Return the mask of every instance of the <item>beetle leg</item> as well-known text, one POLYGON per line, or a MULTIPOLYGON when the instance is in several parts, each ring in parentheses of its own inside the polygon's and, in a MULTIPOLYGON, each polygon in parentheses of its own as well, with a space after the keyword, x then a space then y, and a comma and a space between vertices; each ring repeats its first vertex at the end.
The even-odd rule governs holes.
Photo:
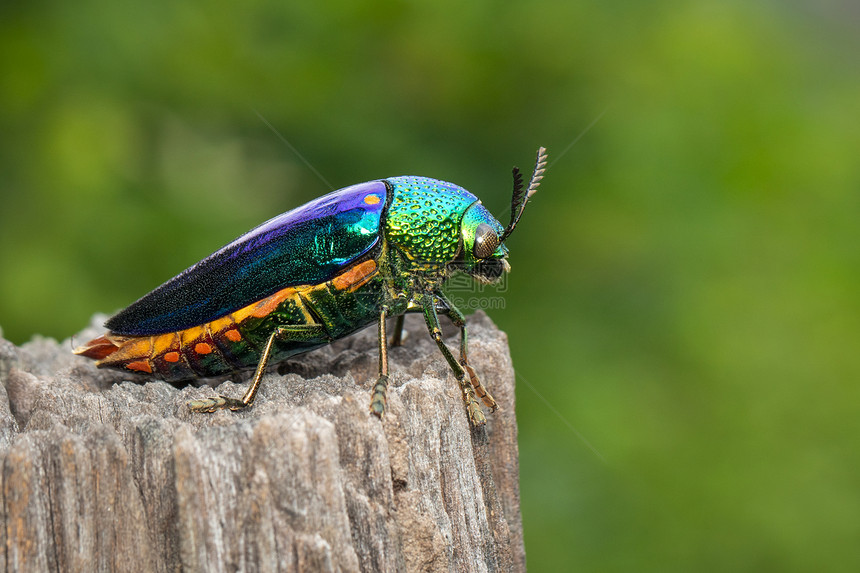
POLYGON ((222 396, 199 400, 193 400, 188 403, 189 409, 194 412, 211 413, 221 409, 228 409, 235 411, 243 409, 252 405, 258 391, 270 357, 272 347, 276 338, 299 339, 310 339, 325 336, 325 329, 320 325, 292 325, 278 327, 269 337, 262 353, 249 388, 241 399, 222 396))
POLYGON ((384 414, 387 399, 386 394, 389 381, 388 368, 387 338, 386 329, 387 308, 383 306, 380 312, 378 328, 379 358, 379 376, 376 383, 373 387, 370 406, 370 412, 379 418, 384 414))
POLYGON ((405 316, 406 315, 402 314, 397 317, 393 336, 391 342, 391 346, 394 347, 401 346, 403 341, 404 327, 405 316))
POLYGON ((427 293, 422 299, 425 320, 431 336, 436 343, 458 380, 461 387, 463 399, 466 404, 467 413, 473 426, 481 426, 486 423, 486 419, 476 399, 473 387, 465 380, 466 372, 463 367, 455 358, 444 342, 434 302, 434 295, 427 293))
POLYGON ((441 311, 448 316, 452 323, 460 329, 460 364, 468 374, 472 385, 477 396, 489 408, 494 412, 498 409, 498 404, 487 390, 480 380, 476 371, 468 362, 468 342, 465 317, 461 311, 455 307, 443 293, 437 291, 436 296, 441 304, 441 311))

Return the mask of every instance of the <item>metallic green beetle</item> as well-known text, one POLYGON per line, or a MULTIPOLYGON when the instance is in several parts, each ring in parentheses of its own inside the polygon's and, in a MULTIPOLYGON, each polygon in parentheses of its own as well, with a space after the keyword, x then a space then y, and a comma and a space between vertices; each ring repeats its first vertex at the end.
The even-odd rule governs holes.
POLYGON ((373 388, 370 409, 378 418, 384 414, 389 381, 386 318, 398 316, 393 343, 401 343, 404 313, 422 312, 430 333, 460 383, 470 422, 477 426, 486 423, 477 398, 493 411, 497 406, 469 363, 465 317, 442 292, 442 285, 456 272, 463 272, 485 283, 495 282, 510 269, 504 240, 513 232, 530 197, 536 192, 546 167, 546 150, 540 147, 531 180, 524 187, 521 173, 515 167, 510 223, 504 228, 473 194, 456 185, 424 177, 402 176, 354 185, 329 194, 260 225, 130 305, 107 321, 108 332, 74 351, 98 361, 96 365, 153 376, 169 381, 216 376, 255 367, 250 386, 242 399, 221 396, 189 403, 192 411, 238 410, 252 405, 267 365, 324 345, 377 322, 379 331, 379 376, 373 388), (459 361, 443 342, 438 315, 446 314, 461 331, 459 361))

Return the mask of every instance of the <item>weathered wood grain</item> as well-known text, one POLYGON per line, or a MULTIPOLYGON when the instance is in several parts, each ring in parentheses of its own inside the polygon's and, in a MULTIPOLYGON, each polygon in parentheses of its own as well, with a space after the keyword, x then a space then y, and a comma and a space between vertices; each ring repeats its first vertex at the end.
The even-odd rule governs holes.
MULTIPOLYGON (((71 344, 39 339, 18 347, 0 338, 0 552, 0 571, 513 571, 525 569, 519 498, 513 372, 505 336, 480 312, 469 319, 471 360, 502 407, 482 429, 470 429, 456 382, 417 317, 410 317, 406 345, 391 350, 392 384, 386 416, 382 422, 368 414, 369 389, 377 374, 374 328, 290 362, 266 376, 254 407, 243 413, 191 414, 185 402, 213 394, 209 386, 176 388, 161 382, 131 383, 124 374, 95 369, 90 361, 70 355, 71 344)), ((226 381, 216 391, 240 396, 245 385, 226 381)), ((80 339, 99 332, 90 328, 80 339)))

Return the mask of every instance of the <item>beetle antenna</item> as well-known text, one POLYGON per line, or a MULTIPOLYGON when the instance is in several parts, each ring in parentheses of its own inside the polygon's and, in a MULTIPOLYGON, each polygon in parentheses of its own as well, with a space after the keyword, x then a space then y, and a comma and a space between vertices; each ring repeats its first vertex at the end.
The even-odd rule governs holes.
POLYGON ((515 166, 512 171, 513 179, 513 189, 510 221, 514 221, 517 216, 518 209, 523 199, 524 188, 523 185, 523 176, 519 168, 515 166))
POLYGON ((503 233, 499 241, 504 241, 504 239, 512 233, 524 211, 526 205, 528 201, 537 191, 546 168, 547 158, 546 148, 540 147, 537 153, 536 164, 527 189, 523 189, 523 179, 520 170, 516 167, 513 168, 514 189, 513 190, 511 208, 511 219, 509 224, 503 233))

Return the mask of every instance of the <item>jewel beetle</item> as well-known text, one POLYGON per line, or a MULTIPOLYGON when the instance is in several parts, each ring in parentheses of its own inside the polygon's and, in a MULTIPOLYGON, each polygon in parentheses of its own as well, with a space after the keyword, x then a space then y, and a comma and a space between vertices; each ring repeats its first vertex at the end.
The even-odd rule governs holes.
POLYGON ((222 396, 189 402, 191 411, 237 410, 251 406, 267 366, 337 340, 374 323, 378 324, 379 376, 372 390, 370 411, 380 418, 385 411, 388 380, 386 318, 398 316, 393 343, 400 344, 404 313, 422 312, 429 331, 459 382, 470 422, 477 426, 486 423, 477 398, 493 411, 498 406, 469 363, 465 317, 442 292, 443 283, 453 274, 461 271, 484 283, 496 282, 510 267, 505 239, 513 232, 530 197, 536 192, 546 167, 546 150, 541 147, 528 185, 517 168, 513 169, 514 185, 509 224, 504 228, 472 193, 454 184, 424 177, 402 176, 357 184, 333 192, 265 222, 163 284, 109 319, 104 326, 110 331, 73 351, 96 361, 97 366, 118 369, 171 381, 224 375, 241 370, 256 369, 248 389, 241 399, 222 396), (460 330, 459 361, 443 342, 438 315, 446 315, 460 330))

